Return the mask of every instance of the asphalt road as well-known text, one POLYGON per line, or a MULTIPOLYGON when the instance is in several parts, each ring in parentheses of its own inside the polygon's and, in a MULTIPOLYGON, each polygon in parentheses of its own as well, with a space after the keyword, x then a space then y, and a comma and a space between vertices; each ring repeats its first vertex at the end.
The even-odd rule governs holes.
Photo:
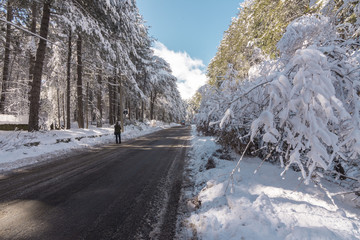
POLYGON ((134 140, 124 142, 120 145, 113 144, 86 151, 71 157, 60 158, 47 164, 31 168, 24 168, 5 175, 0 175, 0 239, 44 239, 48 240, 103 239, 173 239, 175 232, 175 226, 181 186, 185 155, 189 145, 190 127, 177 127, 157 132, 134 140))

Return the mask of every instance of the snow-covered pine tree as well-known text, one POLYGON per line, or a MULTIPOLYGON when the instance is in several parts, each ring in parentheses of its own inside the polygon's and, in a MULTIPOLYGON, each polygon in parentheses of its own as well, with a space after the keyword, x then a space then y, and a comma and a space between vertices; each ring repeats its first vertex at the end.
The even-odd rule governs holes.
MULTIPOLYGON (((156 71, 144 78, 139 75, 140 70, 151 63, 153 56, 150 39, 145 25, 134 0, 97 1, 93 0, 89 1, 78 0, 74 1, 64 1, 52 0, 50 6, 49 24, 47 38, 47 42, 43 37, 41 47, 43 63, 41 75, 38 69, 33 78, 33 56, 40 41, 39 28, 34 28, 37 23, 41 22, 43 5, 33 1, 1 1, 0 13, 3 18, 7 15, 6 4, 10 2, 13 9, 14 20, 8 21, 16 24, 11 26, 13 38, 9 48, 1 48, 1 53, 5 53, 5 49, 13 49, 9 55, 10 62, 16 63, 10 67, 9 81, 3 83, 11 89, 7 92, 12 100, 10 105, 7 101, 2 101, 11 114, 27 114, 29 110, 28 105, 29 79, 36 81, 31 88, 33 92, 31 100, 31 129, 38 130, 40 126, 45 128, 55 121, 60 125, 61 119, 66 119, 66 126, 70 128, 70 122, 78 117, 82 111, 88 112, 84 119, 93 119, 97 114, 99 123, 106 118, 110 119, 110 123, 122 117, 121 108, 127 107, 133 109, 132 113, 138 113, 141 106, 137 103, 143 101, 146 112, 146 117, 150 115, 150 98, 159 100, 151 102, 160 104, 160 95, 150 91, 152 74, 161 74, 156 71), (80 34, 82 39, 82 65, 76 62, 76 43, 80 34), (76 81, 82 79, 83 84, 78 93, 80 97, 76 101, 76 81), (76 70, 80 65, 83 69, 81 74, 77 75, 76 70), (82 101, 87 102, 76 109, 77 103, 82 101), (39 117, 46 121, 40 124, 37 122, 39 117), (66 94, 66 101, 60 101, 66 94), (100 86, 107 85, 106 89, 100 86), (40 114, 46 111, 46 115, 40 114)), ((183 104, 175 86, 173 77, 168 83, 160 87, 159 92, 166 92, 168 88, 176 91, 167 95, 167 99, 175 104, 179 101, 183 104)), ((152 113, 158 118, 164 116, 164 112, 159 112, 155 103, 152 113)), ((4 31, 0 36, 5 43, 6 36, 4 31)), ((1 22, 2 26, 6 28, 6 22, 1 22)), ((0 59, 2 66, 5 59, 0 59)), ((0 73, 4 72, 2 67, 0 73)))
MULTIPOLYGON (((299 167, 307 184, 314 175, 319 175, 325 170, 332 170, 335 164, 344 166, 345 172, 350 173, 358 160, 359 152, 359 85, 357 80, 359 76, 358 33, 358 20, 351 12, 355 13, 359 10, 357 2, 349 2, 330 5, 335 1, 327 1, 327 7, 332 7, 336 14, 329 17, 318 14, 305 16, 297 19, 288 26, 285 34, 277 45, 281 57, 271 60, 260 51, 255 58, 261 61, 254 61, 246 74, 237 74, 236 80, 214 65, 212 71, 223 74, 216 75, 217 81, 200 89, 201 101, 199 113, 196 117, 198 128, 217 135, 221 142, 243 152, 241 145, 251 136, 250 152, 261 157, 269 156, 273 159, 281 161, 286 168, 295 165, 299 167), (350 16, 345 9, 350 9, 350 16)), ((322 11, 325 7, 315 4, 308 7, 312 11, 322 11)), ((224 39, 229 36, 236 27, 232 25, 224 39)), ((249 1, 248 9, 254 6, 254 1, 249 1)), ((252 18, 256 17, 251 11, 249 15, 243 15, 252 18)), ((226 59, 226 55, 218 53, 222 60, 226 59)), ((257 45, 250 42, 250 48, 257 45)), ((231 72, 231 67, 227 67, 227 72, 231 72)), ((251 55, 248 60, 253 59, 255 55, 251 55)), ((237 57, 237 53, 231 57, 237 57)))

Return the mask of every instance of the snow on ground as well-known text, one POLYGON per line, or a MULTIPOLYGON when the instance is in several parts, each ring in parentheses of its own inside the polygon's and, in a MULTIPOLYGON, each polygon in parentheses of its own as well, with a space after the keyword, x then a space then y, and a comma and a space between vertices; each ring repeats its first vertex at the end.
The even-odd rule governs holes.
MULTIPOLYGON (((87 148, 101 144, 115 143, 114 129, 113 126, 107 126, 100 128, 94 126, 90 126, 89 129, 79 129, 75 123, 70 130, 59 130, 34 132, 30 133, 26 131, 0 131, 0 171, 6 171, 28 165, 30 165, 47 160, 60 155, 68 153, 74 150, 87 148)), ((139 123, 133 125, 125 126, 122 135, 122 139, 124 141, 148 134, 175 125, 174 123, 169 125, 158 121, 151 121, 153 122, 139 123)))
POLYGON ((278 166, 265 162, 258 171, 254 173, 261 163, 259 158, 244 158, 240 164, 240 172, 236 172, 234 181, 227 187, 229 180, 229 174, 235 166, 239 157, 234 155, 234 161, 220 159, 221 147, 215 143, 215 139, 211 137, 196 136, 196 131, 193 126, 192 149, 189 153, 189 158, 186 170, 189 174, 188 178, 195 184, 184 189, 184 197, 193 201, 188 201, 188 208, 192 209, 185 219, 185 223, 188 227, 183 233, 185 239, 190 239, 195 232, 200 239, 219 239, 223 240, 230 239, 302 239, 360 239, 360 212, 358 199, 351 201, 356 196, 352 194, 333 196, 337 193, 346 191, 340 186, 322 179, 322 188, 313 184, 305 185, 299 181, 300 173, 289 170, 283 179, 279 176, 283 170, 278 166), (211 156, 214 160, 217 168, 206 170, 206 164, 211 156), (201 202, 200 208, 196 208, 197 200, 201 202))
POLYGON ((29 119, 27 115, 16 116, 12 115, 1 114, 0 117, 0 124, 27 124, 29 119))

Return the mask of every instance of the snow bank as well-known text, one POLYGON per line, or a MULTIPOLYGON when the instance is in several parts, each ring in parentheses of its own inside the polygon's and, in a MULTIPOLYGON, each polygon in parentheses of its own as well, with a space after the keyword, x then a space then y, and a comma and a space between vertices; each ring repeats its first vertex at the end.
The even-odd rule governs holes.
POLYGON ((241 171, 237 173, 227 189, 230 171, 236 166, 236 161, 221 160, 213 154, 219 147, 213 137, 202 137, 196 136, 196 132, 193 127, 193 138, 187 170, 190 174, 190 178, 194 183, 194 190, 185 192, 185 197, 190 198, 196 195, 201 203, 200 208, 192 212, 186 221, 189 228, 186 234, 190 235, 196 232, 201 239, 281 239, 360 239, 360 211, 355 201, 351 201, 354 195, 335 195, 335 193, 344 191, 340 186, 322 180, 323 188, 312 184, 306 185, 299 183, 300 172, 288 171, 283 179, 279 176, 283 170, 278 166, 265 162, 259 170, 261 160, 256 158, 244 158, 240 164, 241 171), (204 167, 209 157, 213 158, 217 167, 206 171, 204 167), (258 169, 257 174, 253 172, 258 169))
POLYGON ((26 115, 15 116, 13 115, 0 114, 0 124, 28 124, 28 116, 26 115))
MULTIPOLYGON (((89 129, 82 129, 76 128, 74 124, 70 130, 59 130, 39 132, 34 132, 30 133, 25 131, 0 131, 0 171, 6 171, 20 167, 51 159, 52 157, 71 152, 72 150, 85 148, 101 144, 107 144, 115 142, 113 125, 101 128, 97 128, 91 125, 89 129)), ((153 121, 150 126, 150 122, 142 123, 138 123, 134 125, 125 126, 122 135, 122 140, 127 141, 125 140, 131 139, 177 125, 175 124, 167 124, 157 121, 153 121)))

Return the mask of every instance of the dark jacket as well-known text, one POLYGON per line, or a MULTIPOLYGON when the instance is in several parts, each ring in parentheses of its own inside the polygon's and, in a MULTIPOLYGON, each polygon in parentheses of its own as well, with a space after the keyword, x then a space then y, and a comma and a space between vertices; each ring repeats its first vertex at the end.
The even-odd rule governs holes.
POLYGON ((121 132, 121 127, 117 122, 114 127, 115 131, 114 130, 114 134, 120 134, 121 132))

